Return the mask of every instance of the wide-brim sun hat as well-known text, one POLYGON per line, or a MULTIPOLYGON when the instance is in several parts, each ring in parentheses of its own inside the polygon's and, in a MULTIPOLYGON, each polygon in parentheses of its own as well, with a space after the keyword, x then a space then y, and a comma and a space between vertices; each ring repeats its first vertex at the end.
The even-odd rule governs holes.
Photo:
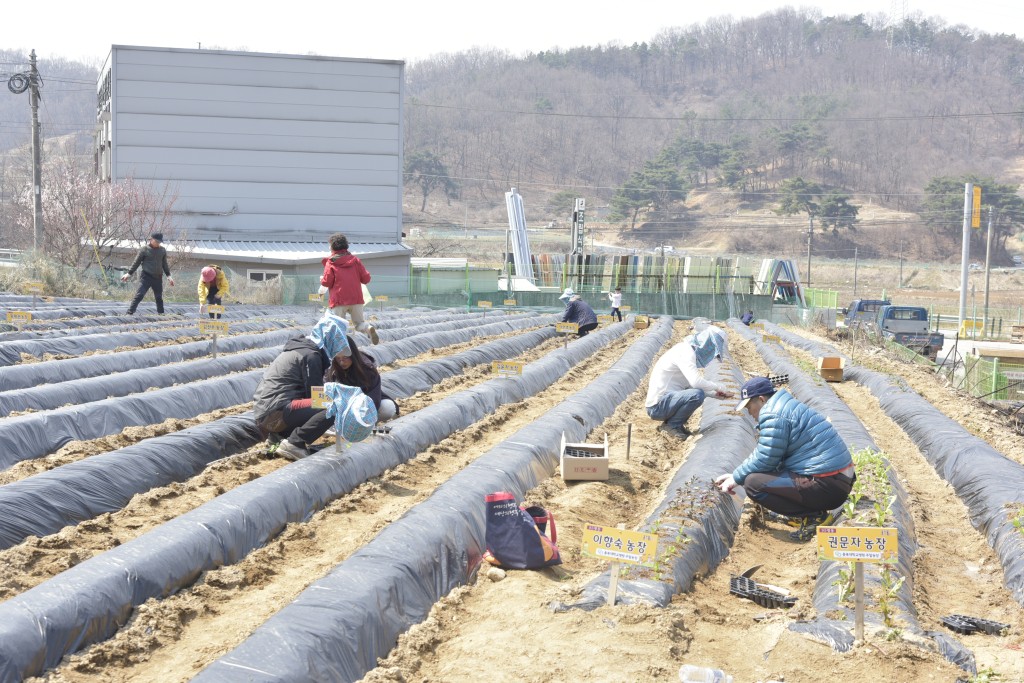
POLYGON ((572 288, 565 288, 564 292, 560 295, 559 299, 561 300, 570 298, 576 295, 572 288))

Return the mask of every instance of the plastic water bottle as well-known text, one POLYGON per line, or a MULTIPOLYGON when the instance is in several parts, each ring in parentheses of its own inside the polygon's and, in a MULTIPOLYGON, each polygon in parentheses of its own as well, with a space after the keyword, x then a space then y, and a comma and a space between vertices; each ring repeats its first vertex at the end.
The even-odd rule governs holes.
POLYGON ((731 675, 725 674, 722 670, 686 664, 681 667, 679 673, 679 680, 683 683, 733 683, 733 679, 731 675))

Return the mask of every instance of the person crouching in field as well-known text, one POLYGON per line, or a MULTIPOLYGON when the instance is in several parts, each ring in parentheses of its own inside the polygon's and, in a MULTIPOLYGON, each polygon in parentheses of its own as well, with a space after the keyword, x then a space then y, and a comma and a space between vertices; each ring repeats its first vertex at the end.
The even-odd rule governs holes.
MULTIPOLYGON (((202 269, 198 285, 198 292, 200 307, 200 315, 205 313, 208 305, 222 305, 223 299, 229 295, 229 283, 226 275, 220 267, 215 265, 208 265, 202 269)), ((211 312, 208 317, 219 319, 221 314, 211 312)))
POLYGON ((723 386, 704 378, 702 370, 727 349, 727 338, 724 332, 716 327, 708 325, 705 329, 685 337, 682 342, 673 346, 657 360, 651 372, 645 405, 648 416, 654 420, 663 422, 659 429, 679 438, 688 438, 692 433, 685 426, 688 419, 704 403, 707 393, 713 393, 719 398, 730 398, 734 395, 723 386))
POLYGON ((267 369, 255 392, 254 399, 254 418, 263 438, 278 437, 282 439, 276 452, 287 459, 295 460, 309 456, 308 447, 327 432, 333 424, 325 409, 312 407, 312 386, 322 386, 326 370, 338 355, 349 353, 346 321, 328 312, 314 326, 309 336, 298 335, 285 343, 284 348, 267 369))
POLYGON ((381 377, 374 360, 369 354, 360 351, 354 339, 348 335, 348 353, 342 353, 335 356, 327 372, 326 380, 360 388, 371 399, 377 409, 377 422, 384 422, 398 415, 400 410, 396 401, 382 392, 381 377))
POLYGON ((597 327, 598 323, 596 315, 592 308, 577 294, 570 288, 566 288, 559 299, 566 303, 566 309, 562 318, 562 322, 568 322, 577 323, 578 327, 577 335, 582 338, 597 327))
POLYGON ((364 320, 364 295, 362 285, 369 284, 371 277, 359 258, 348 251, 349 243, 345 234, 337 233, 330 237, 331 255, 322 259, 324 270, 320 283, 329 291, 329 307, 333 314, 344 319, 346 311, 351 317, 352 323, 356 330, 366 333, 374 345, 380 342, 375 328, 364 320))
POLYGON ((750 499, 768 510, 770 518, 798 528, 789 535, 793 540, 806 541, 815 537, 817 525, 832 525, 838 518, 856 479, 855 469, 849 449, 830 422, 819 413, 796 399, 786 390, 777 390, 767 377, 755 377, 743 383, 737 411, 746 409, 757 425, 759 432, 757 447, 732 473, 719 475, 714 482, 723 492, 734 494, 736 486, 743 486, 750 499))

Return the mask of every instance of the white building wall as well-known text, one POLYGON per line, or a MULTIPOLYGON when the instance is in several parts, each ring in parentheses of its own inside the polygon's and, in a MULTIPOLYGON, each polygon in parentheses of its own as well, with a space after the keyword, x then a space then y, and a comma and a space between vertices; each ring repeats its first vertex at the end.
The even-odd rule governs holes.
POLYGON ((344 232, 351 242, 397 243, 401 242, 403 62, 224 51, 113 46, 107 65, 110 71, 108 142, 100 145, 101 163, 114 181, 129 177, 169 187, 180 229, 190 239, 308 241, 323 243, 332 232, 344 232))

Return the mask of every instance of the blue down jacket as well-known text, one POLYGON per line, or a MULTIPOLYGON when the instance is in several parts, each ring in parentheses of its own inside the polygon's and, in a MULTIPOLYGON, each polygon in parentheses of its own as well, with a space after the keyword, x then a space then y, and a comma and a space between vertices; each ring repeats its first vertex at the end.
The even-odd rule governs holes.
POLYGON ((798 401, 787 390, 779 390, 768 400, 759 413, 758 426, 760 431, 758 443, 754 451, 733 471, 733 479, 740 485, 751 472, 770 473, 788 471, 803 475, 824 474, 840 470, 852 464, 852 459, 848 447, 831 424, 819 413, 798 401))

